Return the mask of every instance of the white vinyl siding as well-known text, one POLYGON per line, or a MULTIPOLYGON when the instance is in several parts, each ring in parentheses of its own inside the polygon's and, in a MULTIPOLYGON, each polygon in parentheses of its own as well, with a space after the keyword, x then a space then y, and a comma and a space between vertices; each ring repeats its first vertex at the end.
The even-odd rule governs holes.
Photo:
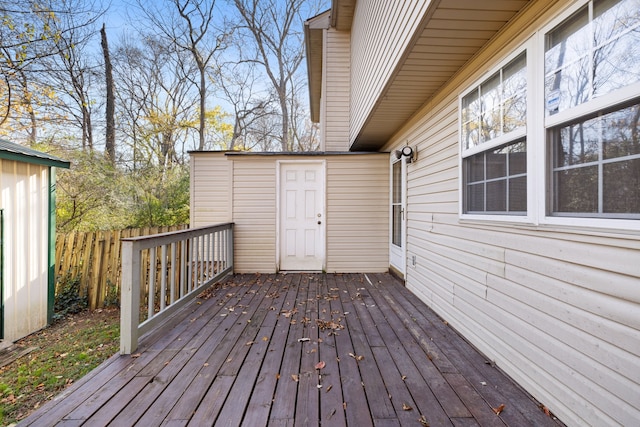
POLYGON ((348 151, 349 147, 350 77, 350 34, 346 32, 341 32, 331 29, 326 31, 326 44, 325 67, 326 71, 325 76, 326 81, 322 88, 327 91, 323 94, 324 105, 323 109, 324 117, 320 120, 323 125, 322 134, 325 151, 348 151), (327 127, 325 123, 332 124, 327 127))
POLYGON ((383 272, 389 269, 388 249, 389 199, 389 166, 388 153, 378 155, 352 155, 337 157, 330 157, 327 164, 327 272, 383 272))
POLYGON ((4 339, 9 342, 14 341, 47 326, 48 264, 48 252, 49 248, 48 231, 49 208, 48 167, 9 160, 0 160, 0 207, 4 212, 4 273, 3 282, 4 328, 4 339))
MULTIPOLYGON (((408 245, 407 286, 479 349, 568 425, 635 425, 640 417, 640 319, 640 272, 638 268, 640 237, 638 230, 618 230, 544 224, 460 220, 459 215, 459 175, 458 97, 463 89, 471 87, 562 11, 563 1, 548 9, 543 14, 524 14, 454 78, 387 146, 390 150, 408 144, 418 149, 418 161, 408 165, 408 245)), ((544 144, 541 137, 534 144, 544 144)))
POLYGON ((276 272, 276 193, 277 189, 276 180, 276 162, 274 157, 253 157, 243 158, 233 158, 233 216, 235 241, 234 246, 234 270, 239 273, 267 272, 276 272))
POLYGON ((230 222, 232 217, 231 200, 232 167, 233 163, 229 161, 223 152, 205 152, 191 157, 191 193, 190 224, 192 228, 221 223, 230 222))
POLYGON ((357 2, 354 20, 352 26, 352 55, 351 118, 350 141, 353 141, 360 131, 380 95, 395 69, 402 55, 409 43, 411 35, 415 32, 431 2, 420 0, 410 0, 399 2, 384 0, 363 0, 357 2))

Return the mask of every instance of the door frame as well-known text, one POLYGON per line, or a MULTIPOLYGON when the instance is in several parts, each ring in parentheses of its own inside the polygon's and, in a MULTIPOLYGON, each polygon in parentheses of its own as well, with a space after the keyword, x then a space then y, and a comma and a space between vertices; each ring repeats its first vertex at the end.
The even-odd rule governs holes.
POLYGON ((326 160, 277 160, 276 164, 276 245, 275 249, 276 255, 275 259, 276 265, 276 271, 281 271, 281 250, 282 236, 281 232, 282 214, 281 180, 282 166, 286 164, 313 164, 321 166, 322 176, 320 181, 321 185, 321 225, 319 238, 321 242, 319 246, 320 252, 322 271, 326 271, 327 258, 326 253, 327 242, 326 241, 326 227, 327 223, 326 206, 327 171, 326 160))
POLYGON ((407 164, 405 155, 399 158, 392 152, 390 156, 389 207, 389 267, 395 270, 404 278, 406 277, 407 257, 407 164), (394 193, 394 165, 400 163, 401 195, 399 205, 401 208, 401 219, 400 236, 402 245, 399 247, 393 243, 394 223, 394 213, 393 209, 394 203, 393 199, 394 193))

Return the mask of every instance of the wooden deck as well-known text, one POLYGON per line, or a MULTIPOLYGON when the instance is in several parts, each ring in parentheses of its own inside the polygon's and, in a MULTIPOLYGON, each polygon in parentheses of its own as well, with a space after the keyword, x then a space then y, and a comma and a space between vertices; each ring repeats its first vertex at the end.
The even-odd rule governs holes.
POLYGON ((194 301, 165 324, 143 338, 137 354, 129 356, 116 355, 19 425, 50 426, 108 425, 219 426, 422 426, 532 426, 561 425, 543 412, 536 402, 489 362, 390 275, 384 274, 302 274, 236 275, 194 301))

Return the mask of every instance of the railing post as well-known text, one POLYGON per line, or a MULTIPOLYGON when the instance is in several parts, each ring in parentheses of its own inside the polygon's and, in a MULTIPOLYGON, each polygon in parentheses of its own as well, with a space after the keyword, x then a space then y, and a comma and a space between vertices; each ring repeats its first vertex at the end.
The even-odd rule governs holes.
POLYGON ((121 313, 120 336, 120 354, 131 354, 137 349, 138 343, 138 335, 140 300, 140 256, 139 251, 135 250, 133 241, 122 241, 122 267, 121 290, 121 313))

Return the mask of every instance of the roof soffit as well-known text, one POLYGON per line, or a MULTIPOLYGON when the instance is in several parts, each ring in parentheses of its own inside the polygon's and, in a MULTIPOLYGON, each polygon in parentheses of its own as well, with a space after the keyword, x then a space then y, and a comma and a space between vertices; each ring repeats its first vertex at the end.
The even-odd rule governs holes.
POLYGON ((490 0, 481 2, 476 0, 441 0, 432 1, 432 5, 427 9, 418 28, 377 100, 365 123, 350 146, 352 151, 377 150, 387 143, 396 132, 448 81, 519 13, 535 0, 490 0))

